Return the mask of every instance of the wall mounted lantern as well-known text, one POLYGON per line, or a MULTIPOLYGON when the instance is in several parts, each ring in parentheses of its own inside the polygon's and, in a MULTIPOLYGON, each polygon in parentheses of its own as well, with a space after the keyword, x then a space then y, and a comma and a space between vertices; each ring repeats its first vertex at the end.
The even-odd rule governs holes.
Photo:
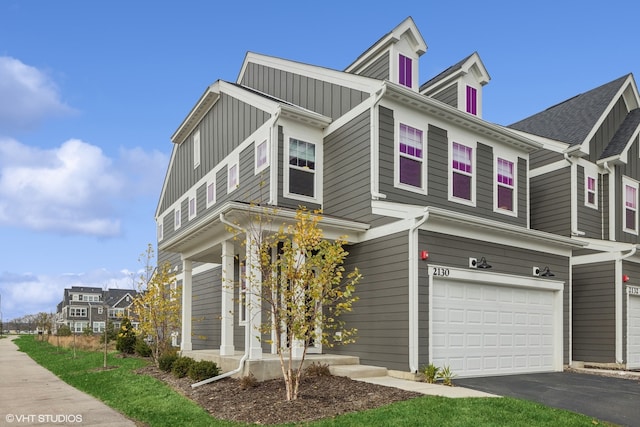
POLYGON ((493 267, 487 262, 485 256, 481 257, 479 262, 476 258, 469 258, 469 267, 471 268, 484 269, 488 269, 493 267))

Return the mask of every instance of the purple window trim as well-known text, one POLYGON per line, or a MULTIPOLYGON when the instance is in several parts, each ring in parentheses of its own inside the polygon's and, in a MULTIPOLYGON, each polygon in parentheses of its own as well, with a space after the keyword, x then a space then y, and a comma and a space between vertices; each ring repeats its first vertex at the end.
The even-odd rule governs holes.
POLYGON ((399 56, 399 78, 398 80, 401 85, 411 88, 412 86, 412 59, 401 54, 399 56))
POLYGON ((477 114, 477 89, 470 86, 466 86, 466 112, 475 115, 477 114))

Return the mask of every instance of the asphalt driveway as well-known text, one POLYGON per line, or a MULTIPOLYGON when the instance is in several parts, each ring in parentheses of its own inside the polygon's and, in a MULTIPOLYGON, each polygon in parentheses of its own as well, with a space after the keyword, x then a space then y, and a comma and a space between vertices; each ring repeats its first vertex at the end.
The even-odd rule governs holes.
POLYGON ((627 379, 602 376, 584 373, 564 372, 548 373, 457 379, 454 384, 461 386, 503 396, 513 397, 538 402, 550 407, 565 409, 623 426, 640 426, 640 381, 636 379, 627 379))

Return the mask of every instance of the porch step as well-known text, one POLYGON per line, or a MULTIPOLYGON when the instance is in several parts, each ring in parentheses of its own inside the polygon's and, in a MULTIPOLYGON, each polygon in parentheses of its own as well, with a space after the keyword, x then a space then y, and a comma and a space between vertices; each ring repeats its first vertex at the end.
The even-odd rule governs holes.
POLYGON ((342 376, 350 378, 369 378, 374 377, 387 376, 388 372, 387 368, 375 366, 351 364, 352 365, 330 365, 329 368, 332 375, 337 376, 342 376))

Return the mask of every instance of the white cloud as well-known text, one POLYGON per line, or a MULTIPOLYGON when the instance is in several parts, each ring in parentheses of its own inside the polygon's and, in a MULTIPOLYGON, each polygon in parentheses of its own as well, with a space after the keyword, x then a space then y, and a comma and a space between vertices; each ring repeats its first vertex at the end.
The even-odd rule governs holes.
POLYGON ((41 231, 53 231, 65 234, 80 234, 106 237, 119 235, 121 231, 121 215, 127 211, 123 205, 133 197, 148 195, 156 196, 166 167, 167 157, 159 152, 148 153, 141 149, 121 150, 119 159, 111 159, 98 147, 76 139, 69 140, 56 148, 47 150, 24 145, 17 141, 0 139, 0 225, 16 226, 41 231))
POLYGON ((68 114, 74 111, 61 101, 58 89, 53 81, 46 74, 34 67, 27 65, 12 57, 0 56, 0 129, 26 129, 34 127, 44 119, 68 114))

